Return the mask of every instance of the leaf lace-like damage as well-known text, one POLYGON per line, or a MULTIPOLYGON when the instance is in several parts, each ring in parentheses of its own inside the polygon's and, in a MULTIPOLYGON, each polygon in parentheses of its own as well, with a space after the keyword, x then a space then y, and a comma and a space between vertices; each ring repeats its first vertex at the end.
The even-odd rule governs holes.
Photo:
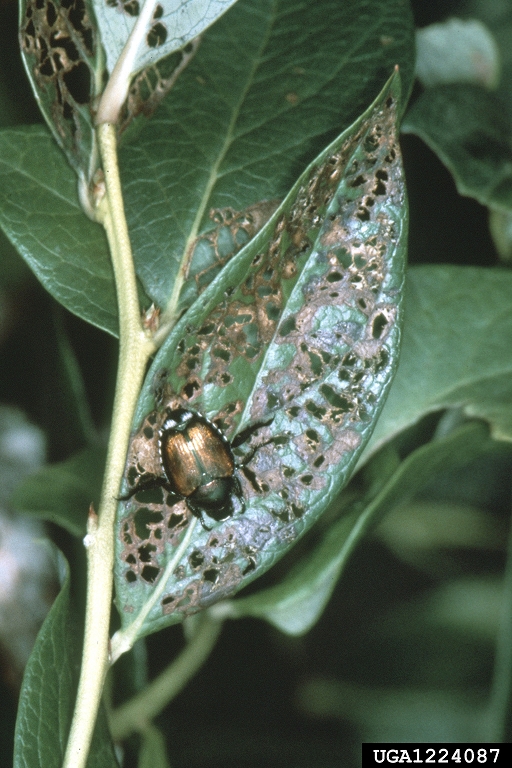
MULTIPOLYGON (((266 245, 252 260, 241 286, 225 291, 224 298, 194 327, 187 327, 170 364, 171 373, 162 372, 154 386, 157 409, 149 414, 133 439, 127 463, 127 482, 132 488, 140 478, 163 475, 158 458, 158 434, 165 408, 187 408, 209 416, 231 442, 247 510, 217 525, 211 533, 202 532, 175 573, 173 583, 161 600, 160 615, 193 613, 231 594, 272 561, 273 551, 294 540, 314 519, 315 507, 321 508, 341 487, 336 478, 353 466, 390 382, 398 341, 398 305, 403 276, 396 264, 399 240, 403 232, 400 216, 405 204, 402 165, 396 134, 396 100, 389 95, 344 143, 315 168, 277 215, 266 245)), ((166 547, 175 545, 177 534, 190 514, 185 503, 166 498, 151 507, 134 497, 120 523, 120 563, 126 582, 135 586, 157 579, 163 568, 166 547), (137 533, 137 516, 145 509, 160 516, 137 533)), ((230 227, 229 217, 218 224, 230 227)), ((131 611, 129 599, 122 608, 131 611)))
POLYGON ((212 222, 216 225, 214 229, 208 231, 196 238, 191 250, 189 274, 195 280, 198 294, 202 292, 213 280, 227 261, 253 238, 267 222, 280 204, 279 200, 268 201, 264 200, 249 207, 242 211, 236 211, 232 208, 211 209, 209 215, 212 222))
POLYGON ((20 32, 22 51, 30 65, 33 81, 39 91, 43 109, 50 119, 56 136, 76 167, 87 169, 87 161, 80 157, 84 154, 83 145, 91 143, 92 124, 90 110, 94 84, 94 60, 96 53, 95 29, 84 0, 62 0, 58 3, 51 0, 29 0, 26 5, 25 15, 20 32))
MULTIPOLYGON (((188 66, 199 47, 202 38, 198 37, 185 46, 182 50, 172 54, 156 64, 146 68, 136 75, 130 86, 127 98, 123 106, 119 121, 119 133, 124 132, 133 120, 141 114, 148 118, 152 116, 163 99, 171 90, 180 74, 188 66)), ((130 3, 125 3, 125 10, 130 3)))

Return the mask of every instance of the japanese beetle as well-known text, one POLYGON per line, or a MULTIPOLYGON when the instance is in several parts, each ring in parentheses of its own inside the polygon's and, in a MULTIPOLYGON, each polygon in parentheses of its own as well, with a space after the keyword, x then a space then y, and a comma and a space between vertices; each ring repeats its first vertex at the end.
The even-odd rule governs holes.
POLYGON ((212 530, 205 525, 203 515, 207 515, 217 522, 223 521, 238 512, 243 513, 245 505, 240 482, 235 473, 237 466, 246 472, 244 465, 251 459, 259 446, 251 451, 242 464, 236 465, 231 446, 237 447, 247 440, 254 431, 272 421, 255 425, 245 430, 230 443, 219 428, 203 415, 184 408, 168 409, 159 433, 158 444, 162 476, 139 482, 122 500, 127 500, 139 492, 161 487, 187 503, 189 510, 198 518, 205 529, 212 530))

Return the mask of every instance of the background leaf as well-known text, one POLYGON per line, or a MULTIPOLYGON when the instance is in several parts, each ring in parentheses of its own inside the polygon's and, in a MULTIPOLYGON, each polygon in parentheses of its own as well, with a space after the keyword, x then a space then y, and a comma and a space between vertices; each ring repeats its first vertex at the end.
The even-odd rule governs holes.
POLYGON ((128 489, 153 476, 160 475, 158 436, 168 408, 191 408, 213 419, 231 440, 237 433, 245 447, 236 454, 246 510, 214 528, 216 533, 195 532, 193 542, 171 577, 160 572, 169 566, 187 520, 186 503, 156 490, 150 499, 141 494, 120 507, 116 573, 118 602, 124 626, 130 625, 149 600, 157 601, 143 627, 143 635, 226 596, 266 571, 315 521, 346 480, 375 423, 396 364, 407 217, 400 157, 395 133, 399 78, 393 77, 371 107, 310 166, 262 232, 234 259, 175 329, 159 353, 148 376, 135 420, 138 427, 130 448, 127 467, 128 489))
POLYGON ((494 438, 512 440, 512 321, 509 310, 512 293, 512 276, 509 271, 450 266, 423 266, 409 269, 406 281, 404 330, 401 355, 397 373, 387 401, 363 459, 367 458, 381 445, 429 413, 449 407, 461 407, 465 414, 489 421, 494 438))
MULTIPOLYGON (((61 768, 75 701, 80 644, 77 635, 77 625, 71 615, 69 575, 67 565, 63 557, 59 554, 59 563, 63 580, 62 588, 43 625, 26 668, 21 693, 15 739, 14 768, 61 768)), ((96 727, 87 764, 88 768, 118 768, 104 712, 101 708, 96 727)))
POLYGON ((47 466, 28 478, 17 487, 11 499, 12 504, 19 512, 53 522, 61 526, 77 537, 82 537, 86 534, 87 511, 92 502, 97 509, 106 456, 106 450, 96 446, 84 450, 62 463, 47 466))
POLYGON ((32 126, 0 131, 0 221, 7 235, 47 290, 69 310, 102 329, 117 335, 117 306, 112 269, 103 228, 88 219, 82 211, 78 198, 76 177, 47 131, 42 126, 32 126))
POLYGON ((495 39, 487 27, 481 22, 475 19, 463 19, 451 18, 442 23, 431 25, 417 31, 417 51, 416 74, 421 83, 427 88, 437 85, 448 83, 470 82, 490 88, 496 87, 500 78, 500 54, 495 39))
POLYGON ((417 99, 405 117, 402 127, 403 132, 416 134, 436 153, 452 174, 460 194, 473 197, 482 204, 493 208, 508 211, 512 205, 512 137, 510 127, 510 118, 505 105, 499 97, 479 86, 467 84, 451 84, 429 88, 417 99))

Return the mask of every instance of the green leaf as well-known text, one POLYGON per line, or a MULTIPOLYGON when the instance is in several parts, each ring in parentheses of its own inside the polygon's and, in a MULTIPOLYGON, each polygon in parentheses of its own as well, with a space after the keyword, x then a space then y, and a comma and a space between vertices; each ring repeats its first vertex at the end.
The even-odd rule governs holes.
POLYGON ((106 57, 108 70, 112 71, 125 47, 129 36, 136 22, 142 15, 144 5, 149 5, 154 9, 144 27, 146 31, 127 76, 134 74, 145 67, 153 65, 160 59, 183 47, 191 40, 199 35, 232 5, 237 0, 157 0, 139 0, 129 0, 123 4, 108 3, 103 0, 92 0, 100 34, 106 57))
POLYGON ((238 434, 237 477, 242 484, 245 512, 215 526, 215 533, 195 532, 194 540, 168 582, 160 573, 170 563, 187 519, 187 505, 174 497, 141 495, 119 506, 118 551, 116 567, 117 597, 124 628, 130 625, 149 600, 157 600, 143 626, 144 635, 233 593, 271 567, 314 522, 345 483, 374 426, 396 365, 407 217, 401 162, 396 136, 398 77, 394 77, 367 111, 311 164, 260 234, 233 259, 180 322, 156 358, 145 385, 135 419, 137 430, 129 450, 126 490, 137 485, 139 477, 161 476, 158 435, 169 408, 191 408, 214 420, 230 439, 238 434))
MULTIPOLYGON (((64 558, 59 552, 59 564, 62 576, 62 587, 41 629, 25 671, 20 697, 15 738, 14 768, 61 768, 75 701, 80 648, 77 624, 71 613, 69 569, 64 558)), ((91 768, 118 768, 103 708, 101 707, 96 725, 87 766, 91 768)))
POLYGON ((29 477, 17 487, 11 499, 12 504, 19 512, 53 522, 61 526, 77 537, 83 537, 86 532, 87 515, 91 503, 98 504, 106 456, 106 449, 95 446, 84 450, 62 463, 47 466, 29 477))
POLYGON ((95 97, 102 86, 103 58, 101 47, 98 42, 91 0, 64 2, 60 0, 20 0, 20 38, 22 59, 41 111, 56 140, 66 154, 68 160, 79 176, 87 183, 91 180, 97 167, 97 148, 91 108, 95 97))
MULTIPOLYGON (((414 47, 413 25, 409 7, 400 0, 309 0, 241 0, 207 32, 197 53, 152 121, 120 153, 126 208, 138 272, 147 294, 159 306, 173 311, 183 267, 191 278, 185 286, 179 309, 187 307, 205 283, 210 282, 230 254, 201 237, 220 219, 239 214, 237 234, 253 236, 252 224, 240 226, 248 207, 263 201, 283 199, 308 162, 368 107, 398 63, 406 99, 412 83, 414 47)), ((225 225, 224 234, 229 241, 232 227, 225 225)))
POLYGON ((116 335, 118 326, 116 297, 112 270, 104 230, 84 215, 78 199, 76 178, 58 148, 43 127, 34 126, 0 131, 0 224, 13 244, 51 295, 71 311, 94 325, 116 335))
POLYGON ((438 471, 462 467, 495 445, 488 435, 488 431, 483 424, 470 424, 462 427, 441 440, 435 440, 418 449, 407 457, 375 496, 362 510, 351 511, 331 527, 315 550, 296 564, 286 579, 276 586, 245 598, 238 599, 218 607, 222 614, 235 618, 251 616, 265 619, 282 631, 292 635, 299 635, 309 631, 319 619, 354 549, 364 536, 391 510, 408 502, 438 471))
POLYGON ((512 292, 512 274, 504 270, 449 266, 425 266, 410 269, 406 280, 404 329, 400 363, 387 401, 363 459, 367 458, 384 443, 429 413, 451 407, 461 407, 466 415, 488 420, 494 439, 512 440, 512 318, 510 312, 512 292))
POLYGON ((460 194, 474 198, 484 205, 506 211, 512 207, 512 138, 510 128, 510 118, 504 105, 498 97, 483 88, 468 84, 453 84, 430 88, 420 96, 406 115, 402 127, 403 132, 416 134, 434 151, 452 174, 460 194))

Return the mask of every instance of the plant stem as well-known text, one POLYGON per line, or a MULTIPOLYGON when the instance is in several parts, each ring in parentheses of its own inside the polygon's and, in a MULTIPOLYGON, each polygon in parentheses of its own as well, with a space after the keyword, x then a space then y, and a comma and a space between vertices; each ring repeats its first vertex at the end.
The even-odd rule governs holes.
POLYGON ((201 618, 201 623, 195 635, 182 652, 161 674, 140 693, 114 711, 111 718, 111 729, 114 740, 120 740, 124 739, 134 732, 143 730, 147 723, 160 713, 171 700, 179 693, 189 680, 205 662, 215 645, 222 626, 222 622, 213 618, 206 611, 201 618))
POLYGON ((86 763, 109 661, 109 627, 112 597, 112 574, 114 558, 114 522, 120 483, 125 464, 132 419, 148 360, 156 348, 142 327, 132 255, 125 215, 118 169, 115 127, 110 124, 103 124, 97 128, 107 192, 100 205, 99 214, 106 231, 111 252, 118 298, 120 341, 118 374, 106 467, 98 516, 93 513, 89 515, 88 534, 84 542, 87 548, 88 578, 86 609, 86 621, 81 672, 74 715, 64 760, 64 768, 83 768, 86 763))

